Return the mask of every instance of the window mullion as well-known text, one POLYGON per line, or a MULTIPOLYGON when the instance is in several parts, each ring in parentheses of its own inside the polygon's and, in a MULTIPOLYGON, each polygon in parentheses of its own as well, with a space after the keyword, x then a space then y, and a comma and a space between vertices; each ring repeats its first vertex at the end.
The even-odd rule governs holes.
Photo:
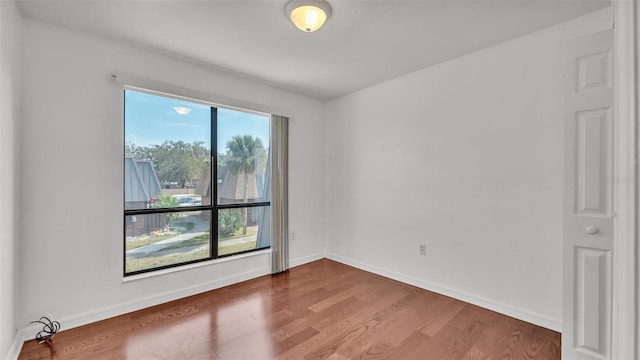
POLYGON ((269 206, 272 204, 269 202, 257 202, 253 203, 244 203, 230 204, 218 205, 218 210, 225 209, 236 209, 247 208, 260 207, 269 206))
POLYGON ((218 173, 217 169, 218 165, 217 144, 217 108, 211 106, 211 179, 210 184, 211 188, 210 193, 212 196, 211 200, 212 210, 210 220, 210 254, 211 258, 218 258, 218 173))

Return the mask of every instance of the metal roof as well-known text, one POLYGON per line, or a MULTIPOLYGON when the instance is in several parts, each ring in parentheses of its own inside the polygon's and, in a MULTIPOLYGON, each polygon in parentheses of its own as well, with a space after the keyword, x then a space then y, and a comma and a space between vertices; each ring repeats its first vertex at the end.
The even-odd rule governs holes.
POLYGON ((151 197, 160 193, 161 189, 158 178, 150 160, 135 160, 130 157, 125 157, 125 162, 124 166, 125 174, 125 202, 149 201, 151 197))

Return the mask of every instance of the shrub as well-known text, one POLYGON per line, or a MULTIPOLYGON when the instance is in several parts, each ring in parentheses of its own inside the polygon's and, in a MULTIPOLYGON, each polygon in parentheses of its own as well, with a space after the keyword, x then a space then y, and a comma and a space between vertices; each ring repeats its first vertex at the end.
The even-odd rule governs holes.
POLYGON ((218 232, 220 237, 223 238, 228 237, 232 235, 242 227, 244 222, 244 217, 239 211, 235 210, 227 210, 219 211, 218 216, 218 232))

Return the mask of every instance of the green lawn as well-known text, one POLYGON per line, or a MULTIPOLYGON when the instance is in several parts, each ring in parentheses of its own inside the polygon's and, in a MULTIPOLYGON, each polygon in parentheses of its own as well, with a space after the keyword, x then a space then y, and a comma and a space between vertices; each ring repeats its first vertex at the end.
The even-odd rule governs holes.
MULTIPOLYGON (((185 240, 167 247, 164 249, 172 249, 186 247, 194 245, 207 244, 209 241, 209 234, 205 234, 186 240, 185 240)), ((240 230, 235 234, 230 237, 224 238, 220 238, 220 242, 246 237, 253 236, 257 235, 257 229, 253 228, 247 228, 247 235, 242 235, 242 231, 240 230)), ((255 248, 255 241, 253 241, 254 246, 255 248)))
POLYGON ((220 237, 219 240, 222 241, 228 240, 245 237, 248 236, 253 236, 257 235, 258 226, 253 226, 255 227, 248 227, 247 230, 247 234, 245 235, 242 234, 242 228, 241 228, 235 232, 235 233, 228 237, 220 237))
POLYGON ((179 234, 173 232, 165 235, 153 236, 154 235, 146 236, 142 236, 135 239, 126 239, 126 250, 130 250, 151 244, 173 237, 179 234))
MULTIPOLYGON (((126 271, 131 272, 187 262, 209 257, 209 246, 203 246, 191 251, 150 258, 138 259, 128 259, 126 262, 126 271)), ((257 227, 248 227, 246 236, 242 234, 242 229, 240 229, 231 236, 226 238, 220 238, 218 251, 218 255, 226 255, 255 249, 256 245, 256 240, 238 244, 225 245, 225 241, 246 237, 255 237, 257 234, 257 227)), ((126 246, 127 250, 133 249, 158 242, 165 239, 177 236, 179 233, 175 232, 171 234, 145 237, 135 240, 126 240, 126 246)), ((175 249, 197 245, 207 245, 209 242, 209 234, 203 234, 169 246, 164 249, 175 249)), ((183 234, 185 229, 192 229, 194 224, 190 223, 181 229, 183 234)))
POLYGON ((225 255, 234 253, 239 252, 255 249, 256 245, 256 241, 250 241, 252 242, 231 245, 227 246, 219 246, 219 247, 218 251, 219 255, 225 255))
POLYGON ((209 243, 209 235, 207 234, 203 234, 187 240, 182 241, 164 248, 165 249, 172 249, 186 247, 194 245, 206 244, 209 243))
POLYGON ((178 235, 189 231, 195 227, 194 222, 177 222, 173 224, 180 230, 178 231, 173 231, 163 234, 159 235, 155 235, 151 234, 137 237, 126 240, 126 250, 130 250, 155 243, 178 235))
POLYGON ((149 258, 129 260, 126 261, 126 271, 131 272, 164 266, 196 260, 208 257, 209 255, 209 248, 202 248, 189 252, 172 254, 160 257, 149 258))
MULTIPOLYGON (((170 265, 201 259, 209 256, 209 247, 203 247, 187 252, 167 255, 159 257, 127 260, 126 263, 126 271, 131 272, 170 265)), ((219 246, 219 255, 225 255, 255 249, 256 244, 255 240, 250 242, 225 246, 219 246)), ((203 243, 208 243, 208 236, 203 235, 207 240, 203 243)))

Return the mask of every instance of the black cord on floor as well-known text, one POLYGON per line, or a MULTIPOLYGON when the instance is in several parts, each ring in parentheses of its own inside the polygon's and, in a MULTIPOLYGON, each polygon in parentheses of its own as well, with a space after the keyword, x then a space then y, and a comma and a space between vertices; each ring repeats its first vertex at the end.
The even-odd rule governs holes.
POLYGON ((43 330, 39 331, 36 335, 36 339, 40 344, 45 343, 52 343, 54 335, 60 330, 60 323, 49 318, 43 315, 39 320, 30 322, 30 324, 38 323, 43 325, 43 330))

